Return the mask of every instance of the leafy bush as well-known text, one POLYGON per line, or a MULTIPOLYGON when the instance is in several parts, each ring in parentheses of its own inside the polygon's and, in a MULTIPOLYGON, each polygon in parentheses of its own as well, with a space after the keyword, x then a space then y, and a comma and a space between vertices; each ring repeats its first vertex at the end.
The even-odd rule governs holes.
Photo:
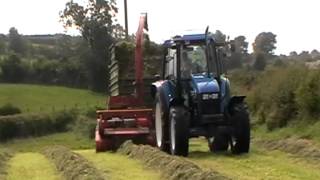
POLYGON ((0 117, 0 141, 5 141, 12 138, 19 137, 38 136, 47 134, 55 132, 60 132, 68 130, 68 125, 76 119, 76 115, 72 112, 59 112, 54 114, 24 114, 4 116, 0 117))
POLYGON ((268 70, 261 75, 251 93, 249 93, 248 101, 251 108, 252 113, 258 116, 258 123, 266 123, 269 130, 279 127, 286 126, 288 122, 296 117, 298 113, 298 107, 296 101, 296 92, 300 84, 304 79, 304 77, 307 72, 305 68, 297 67, 292 67, 288 68, 277 68, 268 70))
POLYGON ((94 138, 96 125, 96 119, 94 118, 89 117, 85 116, 80 116, 74 124, 72 129, 73 129, 74 132, 89 138, 94 138))
POLYGON ((6 104, 1 107, 0 108, 0 116, 12 115, 21 113, 21 110, 17 107, 13 106, 13 105, 9 103, 7 104, 6 104))
POLYGON ((298 105, 300 115, 309 117, 314 118, 315 118, 319 117, 320 113, 320 70, 314 70, 309 72, 301 83, 296 93, 297 97, 296 101, 298 105))

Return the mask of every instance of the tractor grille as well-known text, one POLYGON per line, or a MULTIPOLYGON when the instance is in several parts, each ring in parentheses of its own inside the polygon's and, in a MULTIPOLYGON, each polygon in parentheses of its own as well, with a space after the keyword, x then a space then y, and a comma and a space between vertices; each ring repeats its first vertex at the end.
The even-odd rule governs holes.
POLYGON ((202 100, 201 103, 200 108, 202 112, 202 114, 219 114, 220 112, 220 104, 218 99, 214 100, 202 100))

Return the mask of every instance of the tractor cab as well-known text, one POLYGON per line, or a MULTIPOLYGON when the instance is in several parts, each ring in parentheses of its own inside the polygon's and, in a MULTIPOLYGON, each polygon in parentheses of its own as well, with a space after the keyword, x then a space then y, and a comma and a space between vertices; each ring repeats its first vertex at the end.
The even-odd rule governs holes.
POLYGON ((230 96, 230 81, 224 76, 223 59, 223 51, 227 44, 217 43, 212 35, 207 30, 205 34, 200 34, 177 36, 164 42, 165 53, 162 65, 162 79, 152 84, 151 94, 155 100, 155 105, 154 109, 155 115, 155 126, 157 146, 164 151, 176 155, 180 155, 184 156, 188 155, 188 147, 189 138, 203 136, 207 138, 209 147, 211 151, 224 151, 229 148, 236 153, 249 152, 249 140, 250 136, 249 117, 244 104, 244 96, 230 96))

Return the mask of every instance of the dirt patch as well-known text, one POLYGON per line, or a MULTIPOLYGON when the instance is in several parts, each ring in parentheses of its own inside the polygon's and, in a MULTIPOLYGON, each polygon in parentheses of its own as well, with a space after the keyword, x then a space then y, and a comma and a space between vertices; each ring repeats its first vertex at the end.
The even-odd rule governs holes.
POLYGON ((306 158, 309 160, 316 161, 314 162, 320 163, 320 149, 312 143, 312 141, 305 139, 291 138, 287 138, 289 139, 275 140, 255 140, 255 143, 267 149, 272 150, 279 150, 299 157, 306 158))
POLYGON ((5 179, 5 177, 7 174, 7 164, 8 160, 12 157, 12 154, 6 151, 0 151, 0 179, 5 179))
POLYGON ((52 161, 53 161, 56 166, 56 167, 64 176, 67 180, 75 180, 73 179, 82 180, 102 180, 104 179, 101 172, 94 167, 90 162, 80 155, 71 151, 71 150, 65 147, 61 146, 52 146, 54 147, 49 147, 44 150, 43 153, 46 157, 52 161))
POLYGON ((226 179, 230 179, 224 176, 223 176, 217 172, 213 171, 207 171, 202 169, 198 166, 192 162, 185 159, 185 158, 174 156, 169 155, 157 149, 150 146, 144 145, 134 145, 131 141, 127 141, 121 145, 117 152, 127 155, 132 158, 141 160, 149 167, 156 170, 160 170, 166 179, 177 180, 197 180, 226 179))

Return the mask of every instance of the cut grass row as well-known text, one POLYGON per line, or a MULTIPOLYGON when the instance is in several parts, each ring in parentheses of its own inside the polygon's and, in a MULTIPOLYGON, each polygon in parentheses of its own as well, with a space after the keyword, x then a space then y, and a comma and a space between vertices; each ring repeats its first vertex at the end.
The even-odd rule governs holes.
POLYGON ((1 148, 0 149, 0 179, 4 179, 7 174, 7 165, 8 161, 12 156, 12 154, 8 152, 8 151, 1 148))
POLYGON ((179 180, 177 179, 190 180, 202 180, 223 179, 229 179, 228 176, 221 175, 219 172, 213 169, 207 171, 201 168, 193 162, 189 161, 185 158, 180 157, 176 156, 172 156, 165 153, 156 148, 146 145, 134 145, 131 141, 127 141, 122 144, 118 150, 119 153, 126 155, 131 158, 136 159, 143 162, 147 166, 154 169, 158 169, 162 173, 162 177, 166 179, 179 180))
POLYGON ((61 146, 53 146, 46 148, 43 152, 44 155, 54 163, 58 171, 62 173, 65 179, 70 180, 78 179, 79 180, 103 180, 105 179, 102 174, 95 166, 82 156, 78 154, 73 152, 69 149, 65 147, 61 146))

